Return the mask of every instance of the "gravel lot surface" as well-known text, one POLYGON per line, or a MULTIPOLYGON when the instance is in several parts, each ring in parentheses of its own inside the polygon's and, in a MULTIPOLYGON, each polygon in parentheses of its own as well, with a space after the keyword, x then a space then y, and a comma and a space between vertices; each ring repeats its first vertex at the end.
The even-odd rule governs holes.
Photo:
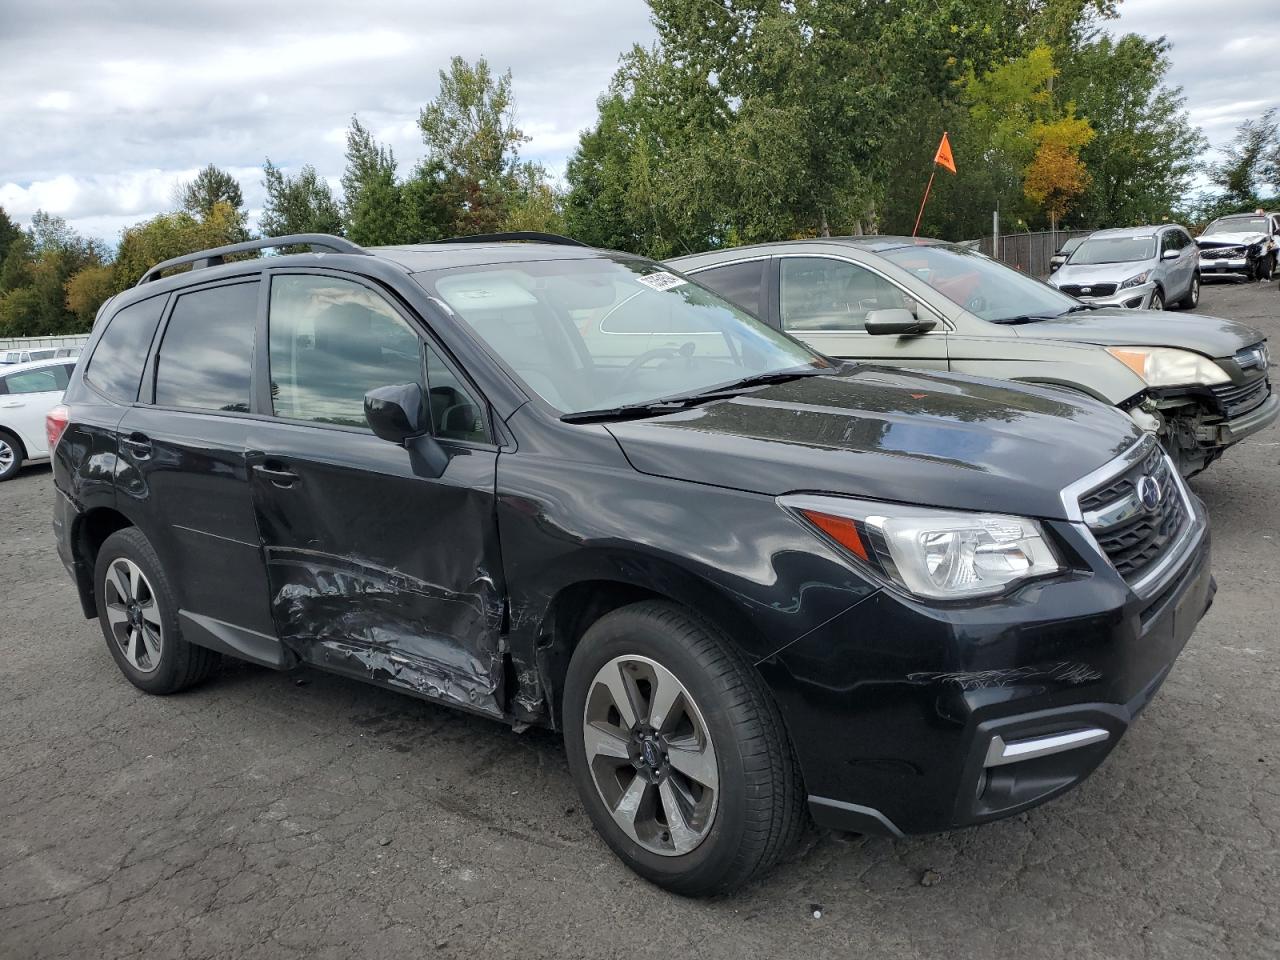
MULTIPOLYGON (((358 683, 313 672, 287 675, 231 662, 207 685, 173 698, 146 697, 120 677, 95 623, 83 620, 49 532, 51 485, 48 466, 31 467, 0 489, 0 958, 219 957, 716 957, 1193 958, 1280 956, 1280 576, 1280 430, 1275 427, 1232 451, 1193 483, 1213 518, 1218 598, 1159 695, 1102 768, 1077 791, 1015 819, 946 835, 898 841, 819 835, 761 883, 731 899, 697 903, 673 898, 630 875, 596 837, 577 802, 557 738, 537 731, 523 733, 358 683)), ((1280 360, 1280 298, 1274 285, 1206 287, 1201 311, 1247 320, 1268 332, 1280 360)))

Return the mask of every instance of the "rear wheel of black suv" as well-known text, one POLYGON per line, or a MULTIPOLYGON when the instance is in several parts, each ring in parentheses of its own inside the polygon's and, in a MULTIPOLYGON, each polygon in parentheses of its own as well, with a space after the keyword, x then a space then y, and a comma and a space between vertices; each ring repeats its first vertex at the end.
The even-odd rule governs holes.
POLYGON ((112 657, 128 680, 146 693, 173 694, 204 680, 218 663, 218 654, 182 640, 178 622, 176 597, 147 538, 137 528, 126 528, 109 536, 99 550, 95 566, 95 591, 99 622, 112 657))
POLYGON ((805 822, 803 785, 778 708, 758 675, 715 627, 692 612, 667 602, 647 601, 613 611, 591 626, 574 652, 566 678, 563 708, 564 737, 572 776, 593 823, 616 854, 639 875, 676 893, 700 896, 729 891, 769 869, 797 840, 805 822))

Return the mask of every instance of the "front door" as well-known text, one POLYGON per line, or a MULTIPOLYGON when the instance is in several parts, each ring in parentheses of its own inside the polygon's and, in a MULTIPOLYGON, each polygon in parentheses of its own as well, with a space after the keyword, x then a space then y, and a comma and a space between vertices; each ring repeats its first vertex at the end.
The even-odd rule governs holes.
POLYGON ((491 714, 502 714, 503 665, 499 648, 503 596, 494 503, 497 450, 478 393, 378 290, 352 279, 320 273, 280 273, 271 280, 267 355, 259 359, 260 376, 271 385, 264 405, 273 416, 256 421, 248 437, 251 487, 267 565, 272 614, 279 637, 299 658, 319 666, 491 714), (377 386, 418 382, 430 403, 434 434, 448 457, 443 473, 435 477, 403 447, 374 437, 363 415, 363 394, 377 386))
POLYGON ((943 370, 948 368, 947 332, 945 324, 886 277, 864 266, 837 258, 816 256, 786 256, 778 259, 778 315, 783 329, 825 355, 896 366, 943 370), (871 335, 865 329, 866 317, 872 310, 903 308, 939 321, 932 331, 909 336, 871 335))
POLYGON ((0 424, 16 433, 21 440, 29 458, 39 458, 49 455, 45 430, 45 417, 62 399, 74 362, 60 364, 53 364, 9 374, 0 378, 0 424))

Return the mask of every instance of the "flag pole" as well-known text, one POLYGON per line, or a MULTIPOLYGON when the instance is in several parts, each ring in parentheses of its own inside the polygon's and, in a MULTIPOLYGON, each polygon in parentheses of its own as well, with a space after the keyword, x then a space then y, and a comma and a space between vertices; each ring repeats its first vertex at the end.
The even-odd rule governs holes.
POLYGON ((912 232, 912 238, 916 237, 931 188, 936 172, 937 164, 935 162, 924 194, 915 225, 912 232))

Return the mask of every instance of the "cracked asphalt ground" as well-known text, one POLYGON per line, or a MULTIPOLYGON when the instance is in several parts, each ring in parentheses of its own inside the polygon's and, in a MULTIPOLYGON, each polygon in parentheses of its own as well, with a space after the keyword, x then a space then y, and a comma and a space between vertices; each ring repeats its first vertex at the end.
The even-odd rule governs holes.
MULTIPOLYGON (((1218 599, 1146 713, 1092 779, 1064 797, 1015 819, 951 834, 897 841, 818 835, 762 882, 732 898, 702 903, 674 898, 630 875, 598 840, 578 804, 557 738, 534 730, 520 735, 491 722, 322 673, 288 675, 230 662, 201 688, 170 698, 148 697, 124 682, 95 624, 83 620, 49 532, 49 468, 31 467, 0 489, 0 958, 479 957, 872 957, 1271 958, 1280 955, 1280 722, 1277 717, 1280 644, 1280 428, 1237 447, 1194 484, 1213 520, 1218 599)), ((1201 310, 1252 321, 1280 344, 1279 296, 1273 285, 1206 288, 1201 310)))

